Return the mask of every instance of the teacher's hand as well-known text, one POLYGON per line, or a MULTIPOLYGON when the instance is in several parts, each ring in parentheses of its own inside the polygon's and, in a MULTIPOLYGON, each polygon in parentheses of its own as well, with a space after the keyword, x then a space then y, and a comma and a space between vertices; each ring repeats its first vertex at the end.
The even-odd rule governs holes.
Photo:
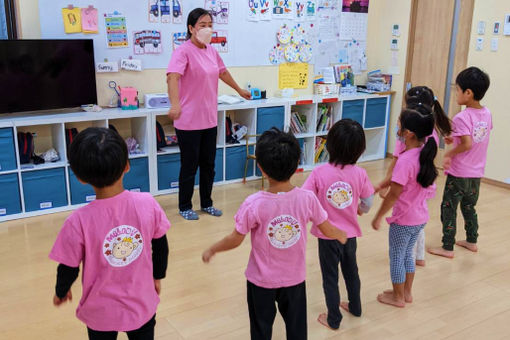
POLYGON ((247 100, 250 100, 251 98, 251 93, 248 91, 244 89, 242 89, 238 92, 240 96, 247 100))
POLYGON ((181 109, 180 105, 172 105, 168 113, 168 117, 173 120, 178 120, 181 114, 181 109))

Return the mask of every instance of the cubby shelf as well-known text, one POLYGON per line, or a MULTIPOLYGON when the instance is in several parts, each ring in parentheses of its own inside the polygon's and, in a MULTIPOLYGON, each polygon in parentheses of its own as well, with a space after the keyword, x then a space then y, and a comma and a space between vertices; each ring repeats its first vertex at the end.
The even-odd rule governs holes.
MULTIPOLYGON (((178 146, 168 146, 158 150, 156 146, 156 121, 162 125, 166 134, 175 134, 172 120, 167 117, 167 110, 143 109, 128 112, 117 109, 110 109, 92 113, 74 112, 63 114, 4 115, 0 117, 0 212, 0 221, 39 215, 75 209, 95 199, 92 187, 80 183, 70 169, 67 158, 68 149, 66 135, 74 128, 81 131, 89 127, 114 127, 124 139, 134 137, 140 149, 129 156, 131 169, 124 177, 124 184, 127 190, 149 192, 155 195, 178 193, 178 182, 180 163, 180 151, 178 146), (58 162, 39 164, 20 164, 17 132, 30 132, 35 134, 35 152, 40 153, 53 147, 61 158, 58 162)), ((343 118, 349 118, 359 121, 365 129, 367 148, 359 162, 385 158, 390 96, 360 95, 330 99, 316 96, 299 99, 272 99, 249 101, 232 105, 218 105, 218 128, 216 148, 216 167, 215 186, 243 181, 246 156, 246 139, 242 139, 239 144, 226 144, 225 119, 229 116, 233 122, 246 126, 248 135, 257 135, 273 127, 289 131, 292 112, 298 112, 306 117, 306 132, 296 134, 303 152, 300 169, 309 170, 322 163, 314 163, 316 138, 325 138, 328 132, 326 127, 317 133, 318 120, 325 107, 330 112, 331 124, 343 118)), ((259 178, 260 174, 254 161, 250 161, 247 176, 248 181, 259 178)), ((249 152, 254 154, 257 137, 251 137, 249 141, 249 152)))

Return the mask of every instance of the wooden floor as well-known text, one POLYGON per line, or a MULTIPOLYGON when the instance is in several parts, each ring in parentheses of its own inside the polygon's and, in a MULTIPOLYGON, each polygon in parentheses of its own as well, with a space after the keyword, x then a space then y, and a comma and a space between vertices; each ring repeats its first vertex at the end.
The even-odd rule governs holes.
MULTIPOLYGON (((415 302, 402 310, 379 304, 375 299, 377 294, 390 286, 386 226, 378 232, 371 230, 370 222, 375 210, 360 219, 365 236, 358 240, 358 260, 362 285, 363 316, 359 319, 345 314, 339 331, 330 331, 316 322, 318 314, 325 311, 317 253, 317 241, 313 236, 309 236, 307 265, 308 321, 309 339, 510 339, 510 191, 482 183, 478 211, 481 228, 478 255, 458 248, 454 261, 427 255, 427 267, 417 269, 414 292, 415 302)), ((249 237, 239 249, 217 255, 209 265, 201 263, 201 253, 211 243, 233 230, 233 216, 244 198, 259 189, 260 181, 245 184, 239 184, 216 187, 213 194, 216 206, 224 211, 224 217, 218 218, 202 215, 199 222, 187 222, 177 215, 177 195, 157 197, 173 225, 168 234, 171 249, 169 267, 163 287, 157 318, 156 335, 157 339, 249 339, 249 324, 244 273, 250 248, 249 237)), ((58 309, 52 306, 56 265, 47 256, 62 224, 69 212, 15 221, 0 223, 0 339, 86 339, 85 326, 75 318, 74 311, 81 295, 81 285, 77 281, 73 287, 74 301, 58 309)), ((438 179, 438 196, 430 202, 431 220, 426 228, 427 246, 440 245, 439 207, 444 183, 444 175, 438 179)), ((374 183, 383 177, 386 160, 363 164, 374 183)), ((285 332, 281 317, 277 315, 273 339, 285 339, 285 332)), ((292 181, 299 186, 308 174, 298 174, 292 181)), ((464 237, 463 225, 459 217, 460 237, 464 237)), ((341 282, 341 294, 345 297, 345 288, 341 282)), ((381 204, 377 198, 375 208, 381 204)), ((126 339, 124 334, 118 339, 126 339)))

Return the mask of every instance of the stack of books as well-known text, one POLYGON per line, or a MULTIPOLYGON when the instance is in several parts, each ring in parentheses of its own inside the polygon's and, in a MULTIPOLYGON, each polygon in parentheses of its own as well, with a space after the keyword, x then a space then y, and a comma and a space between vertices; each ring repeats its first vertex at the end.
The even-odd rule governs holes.
POLYGON ((318 116, 317 123, 316 132, 320 133, 321 132, 329 131, 332 125, 332 108, 333 107, 320 104, 318 107, 318 116))
POLYGON ((291 129, 294 134, 308 133, 307 123, 307 119, 306 115, 298 112, 292 112, 291 117, 291 129))
POLYGON ((317 163, 322 163, 328 161, 329 157, 329 155, 325 146, 326 146, 326 138, 321 137, 317 137, 316 139, 315 148, 315 154, 314 161, 317 165, 317 163))

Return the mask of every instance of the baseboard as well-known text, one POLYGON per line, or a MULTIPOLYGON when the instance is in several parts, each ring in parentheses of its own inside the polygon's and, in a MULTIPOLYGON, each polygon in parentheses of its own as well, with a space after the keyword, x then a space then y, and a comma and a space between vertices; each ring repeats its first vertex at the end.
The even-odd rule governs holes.
POLYGON ((510 184, 503 182, 487 178, 482 178, 481 181, 483 183, 493 185, 497 187, 498 187, 510 190, 510 184))

